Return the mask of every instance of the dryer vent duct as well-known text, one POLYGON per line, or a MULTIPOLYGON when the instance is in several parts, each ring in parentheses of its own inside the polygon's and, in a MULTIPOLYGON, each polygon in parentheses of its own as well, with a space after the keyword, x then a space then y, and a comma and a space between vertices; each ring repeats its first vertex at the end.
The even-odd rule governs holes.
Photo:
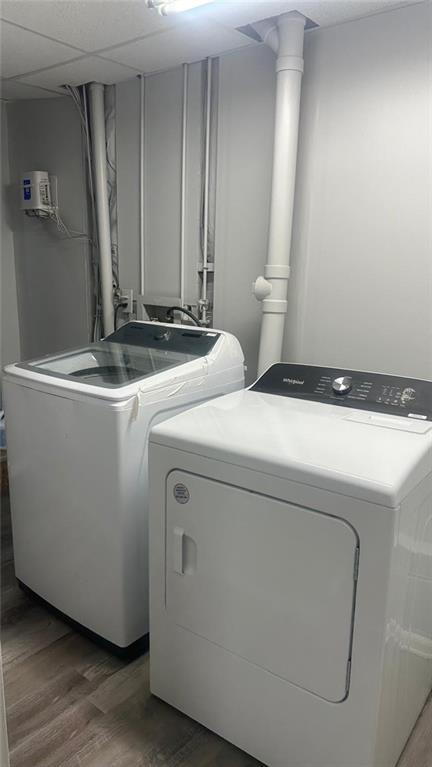
POLYGON ((273 164, 268 254, 263 276, 258 278, 254 286, 254 295, 263 303, 263 311, 259 353, 258 372, 259 376, 272 364, 281 360, 285 320, 287 309, 287 299, 294 202, 301 89, 303 69, 303 48, 306 17, 294 11, 278 17, 275 21, 266 21, 255 24, 254 28, 261 38, 277 55, 276 63, 277 83, 273 164))

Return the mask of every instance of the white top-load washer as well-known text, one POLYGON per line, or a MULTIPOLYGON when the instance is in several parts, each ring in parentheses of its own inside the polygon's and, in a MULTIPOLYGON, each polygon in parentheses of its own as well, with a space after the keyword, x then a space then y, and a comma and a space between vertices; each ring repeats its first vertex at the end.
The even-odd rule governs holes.
POLYGON ((81 349, 7 367, 3 379, 16 577, 19 581, 81 627, 108 642, 114 649, 135 652, 145 647, 148 630, 148 467, 147 463, 148 435, 152 425, 201 401, 241 388, 244 384, 244 359, 239 343, 232 335, 216 330, 137 321, 126 324, 104 340, 81 349))
POLYGON ((150 571, 151 687, 152 692, 272 767, 394 767, 432 685, 432 383, 393 376, 291 364, 276 364, 249 389, 230 394, 155 426, 150 437, 150 571))

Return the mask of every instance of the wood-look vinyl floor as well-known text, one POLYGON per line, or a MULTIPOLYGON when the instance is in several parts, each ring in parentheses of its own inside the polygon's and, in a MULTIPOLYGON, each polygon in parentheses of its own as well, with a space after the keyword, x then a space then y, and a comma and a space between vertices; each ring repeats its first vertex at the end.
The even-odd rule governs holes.
MULTIPOLYGON (((117 659, 77 633, 26 595, 17 587, 14 575, 11 527, 7 496, 2 498, 2 557, 1 561, 2 617, 1 636, 11 767, 260 767, 258 762, 151 695, 149 691, 149 655, 128 663, 117 659)), ((432 767, 432 703, 430 699, 423 712, 400 760, 399 767, 432 767)))

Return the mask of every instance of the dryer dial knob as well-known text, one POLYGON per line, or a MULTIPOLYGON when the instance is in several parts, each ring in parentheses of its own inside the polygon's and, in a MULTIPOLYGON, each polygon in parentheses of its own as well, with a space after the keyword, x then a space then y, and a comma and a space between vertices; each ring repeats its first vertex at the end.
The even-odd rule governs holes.
POLYGON ((352 386, 352 378, 348 376, 343 376, 336 378, 333 382, 332 386, 333 390, 336 394, 347 394, 351 390, 352 386))

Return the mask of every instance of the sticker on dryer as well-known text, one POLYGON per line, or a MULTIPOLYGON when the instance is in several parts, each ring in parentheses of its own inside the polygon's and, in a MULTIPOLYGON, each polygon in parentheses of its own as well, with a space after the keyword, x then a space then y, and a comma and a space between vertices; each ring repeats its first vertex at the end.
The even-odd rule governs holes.
POLYGON ((175 498, 177 502, 181 504, 185 504, 189 502, 190 498, 190 494, 188 488, 182 483, 178 483, 174 486, 173 493, 175 498))

